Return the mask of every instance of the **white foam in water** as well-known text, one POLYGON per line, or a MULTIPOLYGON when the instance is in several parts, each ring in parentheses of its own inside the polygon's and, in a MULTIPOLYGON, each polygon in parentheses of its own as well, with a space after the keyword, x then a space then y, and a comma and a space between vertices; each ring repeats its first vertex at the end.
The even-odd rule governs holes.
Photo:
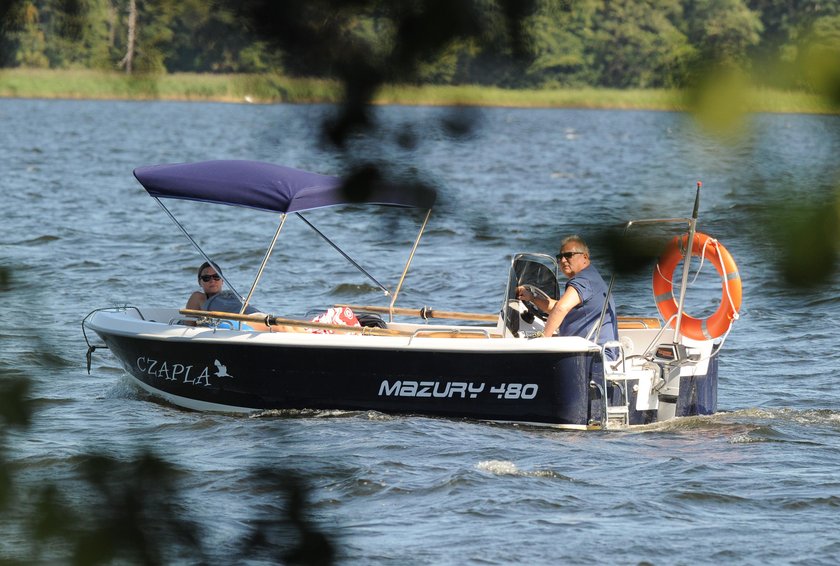
POLYGON ((516 465, 508 461, 489 460, 487 461, 482 461, 477 464, 477 469, 489 472, 498 475, 520 475, 521 473, 516 466, 516 465))

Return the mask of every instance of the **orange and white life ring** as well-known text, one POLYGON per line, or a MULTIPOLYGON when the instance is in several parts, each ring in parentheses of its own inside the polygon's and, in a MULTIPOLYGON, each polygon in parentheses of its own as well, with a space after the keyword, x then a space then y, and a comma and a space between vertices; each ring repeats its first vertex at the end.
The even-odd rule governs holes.
MULTIPOLYGON (((698 319, 683 312, 680 328, 681 335, 698 340, 710 340, 724 335, 738 315, 742 299, 742 285, 738 269, 732 257, 725 247, 716 240, 705 234, 695 232, 691 255, 709 259, 722 279, 722 297, 717 311, 706 319, 698 319)), ((675 326, 676 319, 670 320, 678 311, 678 305, 673 293, 673 274, 678 264, 686 256, 688 233, 671 240, 661 255, 653 273, 653 292, 658 311, 666 322, 671 321, 671 327, 675 326)))

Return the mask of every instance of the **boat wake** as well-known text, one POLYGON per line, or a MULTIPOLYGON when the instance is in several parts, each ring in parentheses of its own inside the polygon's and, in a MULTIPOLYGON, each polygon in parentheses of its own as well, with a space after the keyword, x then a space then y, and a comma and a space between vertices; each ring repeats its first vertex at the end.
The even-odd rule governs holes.
POLYGON ((306 419, 317 418, 357 418, 361 417, 369 420, 380 421, 391 420, 395 417, 374 411, 327 410, 307 409, 272 409, 250 413, 249 418, 302 418, 306 419))
POLYGON ((796 441, 800 434, 795 430, 804 427, 810 430, 823 428, 834 435, 840 427, 840 411, 827 409, 753 408, 748 408, 727 412, 719 412, 712 415, 675 418, 668 421, 630 427, 623 430, 630 433, 695 433, 727 436, 730 443, 785 442, 796 441))
POLYGON ((519 469, 513 462, 501 460, 487 460, 478 462, 476 469, 493 475, 502 476, 530 477, 541 478, 549 478, 570 480, 573 479, 551 470, 539 470, 527 471, 519 469))

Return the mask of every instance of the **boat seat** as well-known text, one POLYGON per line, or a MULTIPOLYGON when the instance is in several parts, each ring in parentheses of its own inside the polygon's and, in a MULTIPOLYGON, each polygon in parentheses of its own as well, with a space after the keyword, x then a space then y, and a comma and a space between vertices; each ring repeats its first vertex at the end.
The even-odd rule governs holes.
POLYGON ((378 314, 368 313, 356 313, 356 317, 362 327, 387 328, 387 324, 378 314))
POLYGON ((648 317, 638 317, 621 316, 617 317, 618 329, 657 329, 661 327, 661 324, 658 318, 648 317))

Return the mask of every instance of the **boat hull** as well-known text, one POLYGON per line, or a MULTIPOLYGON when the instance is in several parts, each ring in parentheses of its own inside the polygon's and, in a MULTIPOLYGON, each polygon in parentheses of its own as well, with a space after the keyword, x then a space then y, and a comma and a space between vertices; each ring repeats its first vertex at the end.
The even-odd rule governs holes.
POLYGON ((431 352, 427 350, 354 348, 325 346, 316 348, 285 345, 256 346, 232 343, 199 343, 102 334, 102 338, 126 369, 145 389, 160 394, 176 404, 190 408, 240 412, 273 409, 310 409, 365 410, 516 422, 528 422, 584 427, 600 417, 589 382, 600 373, 599 353, 532 353, 524 363, 522 353, 495 352, 431 352))

